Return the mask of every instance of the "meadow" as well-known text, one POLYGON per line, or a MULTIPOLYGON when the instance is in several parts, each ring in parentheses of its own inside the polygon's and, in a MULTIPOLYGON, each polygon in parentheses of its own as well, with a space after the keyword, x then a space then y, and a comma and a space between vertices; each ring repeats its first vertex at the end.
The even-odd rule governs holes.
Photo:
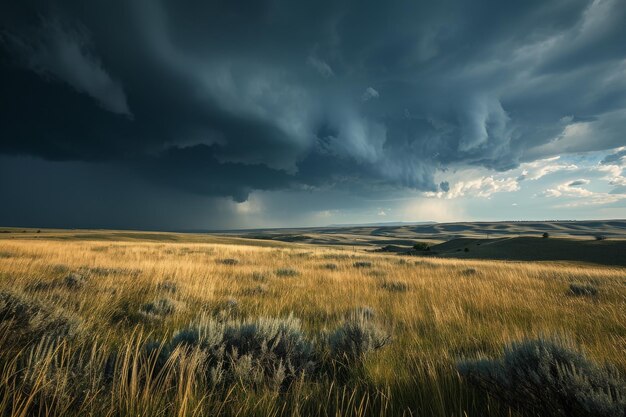
MULTIPOLYGON (((0 410, 4 416, 54 415, 131 416, 496 416, 534 415, 471 381, 458 364, 479 359, 498 359, 510 344, 526 340, 553 340, 571 348, 599 367, 610 367, 618 381, 626 372, 626 272, 625 268, 561 262, 512 262, 463 259, 435 259, 302 244, 225 239, 160 241, 142 237, 135 239, 65 239, 42 236, 38 239, 21 237, 0 240, 0 410)), ((617 402, 626 401, 618 385, 617 402)))

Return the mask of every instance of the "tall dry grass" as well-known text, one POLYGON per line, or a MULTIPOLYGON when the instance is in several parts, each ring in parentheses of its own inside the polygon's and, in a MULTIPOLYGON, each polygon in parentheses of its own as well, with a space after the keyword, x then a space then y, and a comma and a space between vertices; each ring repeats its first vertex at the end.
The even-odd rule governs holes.
POLYGON ((313 416, 513 416, 517 412, 464 383, 455 366, 460 359, 499 356, 507 343, 528 338, 559 337, 567 339, 597 362, 611 364, 626 372, 626 275, 624 269, 570 264, 516 263, 413 258, 299 245, 283 248, 220 244, 12 239, 0 241, 0 292, 27 305, 28 324, 0 318, 0 407, 7 416, 54 415, 132 416, 313 416), (367 356, 362 370, 346 379, 328 377, 297 380, 287 389, 259 389, 240 384, 216 387, 207 380, 201 352, 177 348, 160 364, 158 354, 146 355, 144 347, 150 340, 163 350, 173 334, 203 316, 222 318, 286 317, 291 314, 300 319, 307 335, 318 342, 358 309, 369 307, 374 322, 392 335, 392 344, 367 356), (597 287, 596 296, 574 296, 568 291, 572 283, 597 287), (64 329, 59 335, 48 325, 51 321, 64 329))

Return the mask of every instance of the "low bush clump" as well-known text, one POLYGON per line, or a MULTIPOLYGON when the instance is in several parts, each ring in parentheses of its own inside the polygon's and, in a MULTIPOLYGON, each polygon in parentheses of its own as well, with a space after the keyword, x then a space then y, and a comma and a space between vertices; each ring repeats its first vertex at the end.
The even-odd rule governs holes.
POLYGON ((586 284, 572 283, 569 287, 569 294, 576 296, 596 296, 599 291, 597 287, 591 284, 586 284))
POLYGON ((372 267, 372 263, 367 261, 356 261, 358 262, 354 262, 353 265, 356 268, 368 268, 372 267))
POLYGON ((280 277, 293 277, 298 275, 299 274, 297 270, 289 268, 280 268, 275 271, 276 275, 280 277))
POLYGON ((170 315, 174 313, 177 309, 176 305, 173 301, 168 298, 162 298, 145 304, 140 308, 140 312, 148 316, 153 316, 162 317, 170 315))
POLYGON ((485 360, 461 362, 458 367, 462 375, 472 383, 486 390, 492 395, 509 404, 540 415, 552 416, 607 417, 624 417, 626 408, 626 386, 616 370, 598 366, 579 353, 552 341, 540 339, 515 343, 505 349, 504 356, 501 360, 485 360))
POLYGON ((338 268, 337 264, 331 263, 327 263, 322 266, 324 269, 333 270, 337 270, 338 268))
POLYGON ((178 286, 175 282, 169 281, 164 281, 157 284, 157 289, 164 292, 176 293, 178 290, 178 286))
POLYGON ((219 260, 219 262, 225 265, 237 265, 239 262, 239 260, 234 258, 227 258, 219 260))
POLYGON ((429 251, 430 249, 430 244, 426 242, 417 242, 413 245, 413 249, 416 251, 429 251))
POLYGON ((386 290, 392 292, 406 292, 408 289, 408 284, 404 282, 398 281, 388 281, 383 283, 381 287, 386 290))
POLYGON ((0 294, 0 324, 7 330, 6 335, 0 343, 5 342, 11 345, 21 348, 33 342, 38 342, 45 337, 52 339, 63 337, 70 337, 78 333, 78 321, 68 317, 60 312, 55 308, 30 299, 23 295, 2 290, 0 294))
POLYGON ((542 238, 546 239, 550 237, 549 233, 548 232, 544 232, 542 235, 542 238))
POLYGON ((314 369, 316 362, 314 347, 302 331, 300 321, 291 315, 285 318, 270 318, 264 317, 254 320, 220 322, 206 317, 199 322, 175 334, 168 347, 170 351, 179 346, 201 349, 205 353, 210 380, 214 385, 239 383, 246 385, 271 385, 277 387, 284 386, 297 378, 308 375, 314 369))
POLYGON ((253 272, 251 277, 253 281, 261 282, 265 282, 268 279, 266 274, 259 272, 253 272))
POLYGON ((377 350, 387 345, 390 341, 390 335, 384 332, 368 319, 364 316, 351 318, 344 322, 343 325, 331 333, 328 339, 331 356, 337 362, 346 366, 350 366, 361 363, 365 358, 367 353, 377 350))
POLYGON ((86 282, 86 278, 82 275, 77 273, 73 273, 68 275, 64 278, 64 284, 67 288, 74 289, 79 289, 83 287, 86 282))
POLYGON ((472 268, 467 268, 460 271, 460 274, 464 276, 473 276, 478 274, 478 272, 476 269, 472 268))
POLYGON ((262 284, 254 287, 248 288, 241 290, 241 294, 245 296, 250 296, 261 295, 266 294, 269 290, 268 286, 264 284, 262 284))

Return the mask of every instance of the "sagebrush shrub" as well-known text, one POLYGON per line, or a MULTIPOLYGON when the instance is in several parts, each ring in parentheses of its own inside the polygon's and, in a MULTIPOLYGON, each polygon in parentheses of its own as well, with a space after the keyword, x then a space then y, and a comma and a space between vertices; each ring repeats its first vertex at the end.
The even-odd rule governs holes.
POLYGON ((576 296, 596 296, 599 292, 597 287, 591 284, 586 284, 572 283, 569 287, 569 294, 576 296))
POLYGON ((298 275, 299 274, 297 270, 289 268, 280 268, 275 271, 276 275, 280 277, 293 277, 298 275))
POLYGON ((157 284, 157 289, 165 292, 176 293, 178 290, 178 286, 175 282, 169 281, 164 281, 157 284))
POLYGON ((245 288, 241 290, 241 295, 248 296, 254 296, 266 294, 269 290, 268 286, 264 284, 261 284, 254 287, 246 288, 245 288))
POLYGON ((540 415, 582 417, 623 417, 626 409, 626 386, 615 369, 598 366, 580 353, 553 341, 541 339, 514 343, 506 348, 502 360, 463 361, 458 365, 460 373, 471 382, 485 389, 492 395, 512 405, 540 415))
POLYGON ((237 265, 239 262, 239 260, 234 258, 227 258, 219 260, 219 262, 225 265, 237 265))
POLYGON ((398 281, 387 281, 383 283, 381 287, 386 290, 392 292, 404 292, 408 291, 408 284, 404 282, 398 281))
POLYGON ((356 268, 368 268, 372 267, 372 263, 368 261, 356 261, 358 262, 354 262, 353 265, 356 268))
POLYGON ((263 317, 253 320, 219 322, 212 318, 205 317, 198 323, 176 333, 168 346, 169 351, 180 345, 203 350, 206 354, 210 380, 214 383, 225 383, 262 384, 280 387, 296 378, 307 374, 315 368, 316 363, 314 347, 302 331, 300 321, 292 316, 284 318, 273 318, 263 317))
POLYGON ((337 264, 333 263, 327 263, 322 266, 324 269, 333 270, 337 270, 338 268, 337 264))
POLYGON ((352 365, 363 361, 368 353, 386 346, 390 341, 390 336, 365 317, 355 317, 347 320, 329 336, 328 340, 331 356, 335 360, 346 365, 352 365))
POLYGON ((151 302, 146 303, 140 308, 140 312, 146 315, 151 316, 159 316, 161 317, 173 314, 176 310, 177 306, 175 302, 168 298, 162 298, 151 302))
POLYGON ((476 269, 472 268, 467 268, 460 271, 460 274, 464 276, 473 276, 478 274, 478 272, 476 269))
POLYGON ((8 331, 2 341, 20 348, 30 343, 38 341, 45 337, 52 339, 74 336, 78 333, 79 322, 74 318, 70 318, 53 307, 44 304, 17 293, 2 291, 0 295, 0 322, 8 331))
POLYGON ((79 289, 83 287, 86 282, 86 278, 82 275, 77 273, 73 273, 68 275, 64 278, 64 285, 69 288, 72 289, 79 289))

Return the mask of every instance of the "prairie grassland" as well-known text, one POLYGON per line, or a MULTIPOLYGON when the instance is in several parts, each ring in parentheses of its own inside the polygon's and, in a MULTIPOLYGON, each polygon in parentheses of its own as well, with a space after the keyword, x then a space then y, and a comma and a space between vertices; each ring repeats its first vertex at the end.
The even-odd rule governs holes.
POLYGON ((467 384, 457 371, 457 362, 463 358, 498 357, 509 342, 540 337, 556 337, 566 340, 598 363, 614 365, 623 374, 626 370, 626 273, 625 269, 560 263, 520 263, 412 258, 302 245, 280 247, 174 242, 67 241, 20 238, 0 241, 0 294, 23 303, 8 316, 0 311, 0 408, 5 415, 184 416, 202 415, 255 416, 323 415, 328 416, 517 416, 517 412, 467 384), (368 354, 361 369, 341 378, 329 373, 314 379, 301 378, 285 388, 256 387, 235 383, 218 387, 208 383, 200 352, 176 348, 160 366, 161 356, 140 354, 150 340, 162 349, 176 332, 205 317, 233 320, 293 316, 300 319, 306 337, 319 344, 357 309, 367 309, 377 326, 391 336, 391 344, 368 354), (569 292, 571 284, 592 286, 598 290, 594 296, 575 296, 569 292), (65 327, 61 337, 56 337, 55 327, 65 327))

